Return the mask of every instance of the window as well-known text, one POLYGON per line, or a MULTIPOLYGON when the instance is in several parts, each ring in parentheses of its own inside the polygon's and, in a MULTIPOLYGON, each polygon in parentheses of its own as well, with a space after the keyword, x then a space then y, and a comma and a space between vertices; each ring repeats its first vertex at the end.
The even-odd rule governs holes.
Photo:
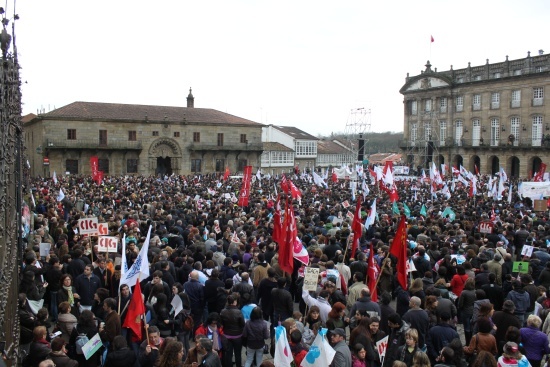
POLYGON ((493 73, 493 78, 496 79, 500 78, 501 77, 501 73, 500 72, 497 72, 493 73))
POLYGON ((103 171, 104 174, 108 174, 109 172, 109 161, 108 159, 100 158, 98 160, 98 171, 103 171))
POLYGON ((457 96, 456 99, 456 111, 458 112, 462 112, 463 110, 464 101, 464 97, 462 96, 457 96))
POLYGON ((544 91, 543 87, 535 87, 537 88, 533 88, 533 106, 539 106, 543 105, 544 91))
POLYGON ((473 79, 475 81, 480 81, 481 79, 481 75, 475 75, 473 79))
POLYGON ((520 107, 521 97, 521 90, 513 90, 511 96, 511 106, 512 108, 516 108, 520 107))
POLYGON ((424 140, 429 141, 431 141, 432 140, 431 123, 427 123, 425 126, 425 133, 424 140))
POLYGON ((317 142, 315 141, 296 141, 295 144, 295 148, 296 156, 313 156, 317 155, 317 142))
POLYGON ((225 160, 223 159, 216 159, 215 162, 215 171, 218 172, 224 172, 225 170, 225 160))
POLYGON ((67 129, 67 140, 76 140, 76 129, 67 129))
POLYGON ((180 136, 180 132, 179 131, 175 131, 173 134, 173 135, 175 138, 179 138, 180 136))
POLYGON ((545 69, 541 66, 539 66, 535 68, 535 72, 539 73, 543 71, 545 69))
POLYGON ((191 159, 191 172, 201 172, 201 159, 191 159))
POLYGON ((159 132, 157 131, 152 131, 152 136, 159 136, 159 132))
POLYGON ((490 131, 491 136, 490 140, 491 146, 497 146, 499 145, 500 133, 500 128, 499 119, 497 118, 492 118, 491 121, 491 133, 490 131))
POLYGON ((536 115, 538 116, 533 116, 532 121, 532 146, 541 146, 542 142, 543 131, 542 126, 543 128, 543 118, 544 117, 536 115))
POLYGON ((138 159, 127 159, 127 167, 126 172, 129 173, 138 173, 138 159))
POLYGON ((455 143, 456 145, 460 146, 462 145, 463 129, 463 121, 461 120, 457 120, 455 124, 455 143))
POLYGON ((481 95, 479 94, 475 94, 474 96, 473 94, 472 105, 472 109, 475 110, 480 110, 481 108, 481 95))
POLYGON ((75 175, 79 173, 78 170, 78 160, 76 159, 67 159, 66 162, 66 172, 68 172, 71 174, 75 175))
POLYGON ((457 80, 456 78, 457 83, 463 83, 464 79, 463 77, 457 77, 457 80))
POLYGON ((410 139, 411 143, 414 143, 418 138, 418 127, 416 123, 412 124, 411 123, 410 132, 410 139))
POLYGON ((244 167, 248 166, 247 165, 247 160, 245 159, 239 159, 237 162, 237 171, 240 172, 244 171, 244 167))
POLYGON ((425 99, 425 112, 430 112, 432 109, 432 101, 431 99, 427 99, 426 101, 425 99))
POLYGON ((218 133, 217 136, 217 146, 223 146, 224 144, 224 134, 222 133, 218 133))
POLYGON ((99 144, 102 145, 107 145, 107 130, 99 130, 99 144))
POLYGON ((196 143, 200 142, 200 132, 193 132, 193 142, 197 142, 196 143))
POLYGON ((248 142, 246 136, 246 134, 240 134, 240 143, 244 143, 247 144, 248 142))
POLYGON ((416 115, 417 113, 417 101, 415 100, 411 100, 407 102, 408 107, 408 111, 409 115, 416 115))
POLYGON ((440 112, 444 113, 447 112, 447 98, 445 97, 441 97, 440 100, 440 112))
POLYGON ((479 146, 481 142, 481 124, 479 119, 473 119, 472 122, 473 129, 472 132, 472 145, 475 146, 479 146))
POLYGON ((137 136, 136 131, 128 131, 128 140, 131 141, 135 141, 137 140, 137 136))
POLYGON ((444 146, 447 135, 447 126, 446 121, 440 121, 439 125, 440 125, 439 137, 440 145, 440 146, 444 146))
POLYGON ((516 146, 519 144, 520 130, 520 118, 518 117, 512 117, 510 120, 510 132, 514 137, 513 145, 516 146))
POLYGON ((495 92, 491 94, 491 108, 494 109, 498 109, 500 106, 500 93, 496 92, 495 92))
POLYGON ((514 70, 513 71, 513 75, 516 76, 522 75, 522 70, 520 69, 516 69, 514 70))

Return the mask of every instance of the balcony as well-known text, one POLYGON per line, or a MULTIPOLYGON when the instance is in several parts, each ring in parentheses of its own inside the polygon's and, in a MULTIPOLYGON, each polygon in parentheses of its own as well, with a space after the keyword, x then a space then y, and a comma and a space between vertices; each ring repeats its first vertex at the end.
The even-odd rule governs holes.
MULTIPOLYGON (((479 149, 500 149, 510 150, 517 149, 535 149, 540 150, 550 148, 550 140, 546 141, 540 140, 534 140, 530 138, 521 138, 510 142, 506 136, 499 139, 477 139, 474 141, 471 139, 463 139, 457 140, 453 138, 448 138, 444 141, 433 141, 434 146, 442 150, 456 147, 470 149, 470 148, 479 149)), ((427 142, 425 141, 420 141, 400 140, 398 144, 401 149, 413 148, 422 149, 426 146, 427 142)))
POLYGON ((142 145, 141 141, 115 140, 110 140, 105 143, 100 143, 99 139, 91 139, 59 140, 47 139, 43 145, 44 149, 48 150, 63 149, 83 149, 106 150, 142 150, 142 145))
POLYGON ((200 143, 190 144, 189 149, 191 151, 237 151, 239 152, 244 151, 259 152, 263 151, 263 147, 261 144, 241 143, 236 143, 226 144, 222 146, 219 146, 216 144, 200 143))

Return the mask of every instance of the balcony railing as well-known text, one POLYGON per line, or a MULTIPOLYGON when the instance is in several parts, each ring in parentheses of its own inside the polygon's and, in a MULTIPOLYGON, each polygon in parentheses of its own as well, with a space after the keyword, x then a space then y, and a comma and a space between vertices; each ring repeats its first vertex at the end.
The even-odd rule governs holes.
POLYGON ((105 144, 98 139, 77 139, 73 140, 65 139, 66 140, 58 139, 60 140, 47 139, 43 145, 43 149, 86 149, 109 150, 142 150, 142 145, 141 141, 115 140, 108 140, 105 144))
MULTIPOLYGON (((534 140, 530 138, 522 138, 512 141, 505 137, 506 138, 494 139, 461 139, 447 138, 445 141, 433 140, 433 146, 442 149, 454 147, 489 149, 493 148, 506 149, 519 149, 523 148, 542 149, 548 149, 550 146, 550 140, 534 140)), ((421 148, 426 146, 427 141, 420 141, 400 140, 398 144, 400 148, 404 149, 409 148, 421 148)))

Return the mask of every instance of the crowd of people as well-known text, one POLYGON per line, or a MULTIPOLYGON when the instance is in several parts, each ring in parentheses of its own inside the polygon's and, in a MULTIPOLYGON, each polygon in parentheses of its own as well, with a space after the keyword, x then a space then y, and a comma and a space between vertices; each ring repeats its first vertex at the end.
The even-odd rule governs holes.
POLYGON ((19 294, 20 345, 27 351, 24 366, 220 366, 271 367, 276 360, 275 326, 284 326, 295 366, 300 366, 320 332, 329 342, 335 352, 331 367, 450 366, 541 366, 550 352, 550 298, 546 297, 550 286, 550 224, 547 211, 535 213, 532 201, 514 192, 500 201, 487 195, 488 176, 478 176, 475 196, 459 182, 452 193, 434 193, 432 185, 412 179, 397 181, 391 196, 376 184, 367 184, 368 194, 346 180, 326 183, 326 187, 315 186, 309 174, 287 176, 300 191, 300 197, 288 200, 280 185, 280 177, 254 178, 247 207, 237 206, 241 179, 227 179, 214 175, 157 177, 109 176, 99 186, 89 177, 66 176, 53 179, 36 178, 27 189, 31 214, 19 294), (272 238, 278 205, 292 205, 299 239, 310 256, 307 264, 295 259, 292 274, 279 267, 279 246, 272 238), (144 244, 150 227, 149 275, 140 285, 145 311, 141 323, 141 333, 125 324, 135 285, 120 284, 122 257, 131 268, 144 244), (119 238, 118 252, 99 253, 96 236, 81 236, 77 220, 97 216, 99 223, 107 223, 109 235, 119 238), (407 216, 408 283, 405 287, 398 280, 398 259, 390 252, 400 219, 407 216), (375 210, 377 220, 362 227, 356 253, 352 253, 354 233, 352 219, 359 196, 362 222, 375 210), (303 273, 306 266, 319 269, 317 291, 305 291, 303 273), (370 250, 380 271, 373 290, 367 286, 370 250), (91 354, 82 345, 99 336, 102 346, 91 354), (490 233, 480 233, 480 223, 492 222, 490 233), (48 254, 41 252, 44 243, 52 245, 48 254), (182 303, 183 310, 175 314, 175 304, 182 303))

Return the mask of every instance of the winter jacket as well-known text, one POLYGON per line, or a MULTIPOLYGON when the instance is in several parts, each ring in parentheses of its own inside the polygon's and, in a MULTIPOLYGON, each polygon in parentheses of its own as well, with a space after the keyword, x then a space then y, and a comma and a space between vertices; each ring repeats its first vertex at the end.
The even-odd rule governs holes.
POLYGON ((523 319, 525 313, 530 306, 530 298, 529 293, 522 289, 518 290, 513 290, 509 292, 506 298, 508 300, 512 300, 516 308, 514 313, 518 318, 523 319))
POLYGON ((50 352, 49 357, 54 363, 56 367, 76 367, 78 366, 78 362, 68 357, 65 353, 61 352, 50 352))
POLYGON ((548 338, 546 334, 542 332, 537 328, 530 326, 520 329, 521 340, 526 352, 526 356, 529 360, 540 361, 544 355, 550 353, 550 348, 548 344, 548 338))
POLYGON ((431 328, 428 332, 426 341, 427 347, 427 352, 430 358, 434 360, 438 357, 442 348, 446 346, 454 339, 460 337, 456 330, 453 326, 447 323, 441 323, 431 328))
POLYGON ((471 339, 469 346, 464 346, 463 348, 465 354, 470 355, 475 352, 484 351, 490 352, 491 354, 496 355, 497 353, 497 346, 495 337, 493 335, 486 333, 476 333, 471 339))
POLYGON ((204 291, 204 287, 198 280, 190 279, 184 285, 184 291, 189 297, 191 304, 191 310, 195 313, 201 312, 204 310, 205 304, 204 291))
POLYGON ((250 320, 246 322, 243 332, 243 338, 246 338, 247 341, 246 346, 252 349, 258 349, 262 348, 265 344, 265 340, 269 338, 269 332, 267 324, 262 318, 257 320, 250 320))
POLYGON ((234 306, 228 306, 222 310, 220 315, 222 324, 224 329, 224 334, 227 336, 238 336, 242 335, 245 323, 244 318, 241 312, 238 307, 234 306))
POLYGON ((471 290, 464 290, 458 300, 458 309, 460 309, 462 313, 466 314, 467 315, 473 315, 474 311, 474 304, 476 300, 475 292, 471 290))
MULTIPOLYGON (((219 287, 224 288, 224 282, 219 279, 212 278, 206 281, 204 287, 204 295, 205 301, 207 305, 209 313, 214 312, 218 312, 218 308, 217 297, 219 287)), ((222 306, 221 308, 223 308, 223 304, 222 306)))
POLYGON ((429 327, 429 319, 428 315, 426 311, 422 309, 411 309, 401 318, 410 324, 411 328, 415 328, 418 332, 418 347, 424 347, 429 327))
POLYGON ((260 263, 254 268, 252 276, 253 280, 253 285, 256 290, 263 279, 267 278, 267 271, 270 267, 270 265, 266 262, 262 263, 260 263))
POLYGON ((402 326, 398 329, 392 329, 390 334, 388 338, 388 344, 384 361, 384 367, 392 367, 393 363, 397 358, 397 352, 399 347, 405 344, 405 335, 406 331, 410 329, 410 324, 405 321, 401 321, 403 322, 402 326))
POLYGON ((126 347, 119 350, 108 352, 106 360, 104 367, 126 367, 135 366, 137 359, 135 354, 132 350, 126 347))
POLYGON ((293 300, 291 293, 285 289, 280 288, 276 288, 271 291, 271 299, 273 306, 273 312, 278 315, 279 319, 274 322, 283 321, 287 318, 291 317, 294 309, 293 300))
POLYGON ((377 313, 377 317, 381 317, 381 313, 380 306, 376 303, 372 301, 370 296, 366 296, 358 299, 352 307, 350 312, 351 313, 349 314, 354 316, 357 311, 361 311, 365 310, 369 312, 369 313, 373 313, 375 312, 377 313))

